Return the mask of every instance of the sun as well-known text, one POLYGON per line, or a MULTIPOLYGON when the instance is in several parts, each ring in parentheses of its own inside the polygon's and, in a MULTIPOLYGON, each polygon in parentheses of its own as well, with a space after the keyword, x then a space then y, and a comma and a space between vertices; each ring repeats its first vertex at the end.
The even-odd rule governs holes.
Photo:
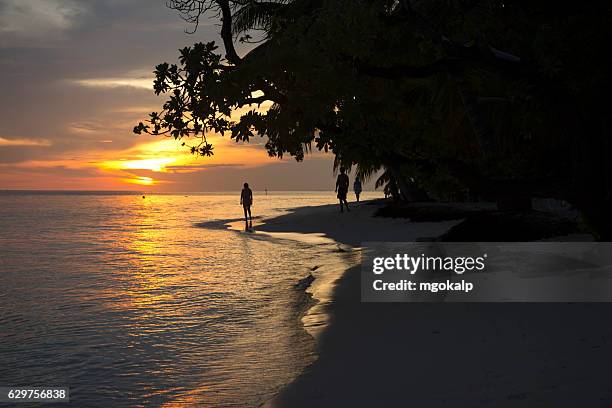
POLYGON ((148 177, 139 176, 134 178, 129 179, 125 179, 123 180, 129 183, 147 186, 153 185, 155 182, 154 178, 148 177))

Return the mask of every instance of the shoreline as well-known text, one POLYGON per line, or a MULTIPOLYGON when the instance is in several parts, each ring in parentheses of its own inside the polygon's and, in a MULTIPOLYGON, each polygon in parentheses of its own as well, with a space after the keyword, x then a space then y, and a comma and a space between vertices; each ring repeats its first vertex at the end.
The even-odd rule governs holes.
MULTIPOLYGON (((309 275, 301 279, 296 285, 309 294, 315 300, 305 312, 301 320, 302 327, 318 342, 329 326, 333 315, 334 295, 338 282, 353 268, 360 265, 362 237, 375 241, 408 241, 420 238, 430 239, 441 235, 460 220, 434 222, 414 223, 412 221, 380 217, 374 217, 375 211, 388 203, 384 199, 371 199, 352 204, 353 211, 340 213, 336 204, 297 207, 291 209, 285 214, 271 218, 258 220, 253 229, 257 232, 279 239, 298 241, 312 245, 326 246, 336 255, 334 259, 325 257, 322 265, 319 261, 309 275)), ((241 222, 226 224, 231 230, 241 230, 241 222)))
MULTIPOLYGON (((298 207, 291 209, 285 214, 259 222, 254 226, 254 230, 274 237, 297 240, 317 244, 335 244, 340 252, 354 259, 345 267, 338 270, 338 263, 330 272, 329 265, 325 265, 325 273, 316 277, 303 289, 311 294, 317 301, 304 310, 301 320, 302 327, 315 338, 317 360, 306 367, 302 373, 280 389, 279 393, 263 404, 264 407, 273 407, 296 406, 295 401, 285 401, 287 394, 309 374, 322 358, 326 358, 322 352, 335 336, 335 325, 338 318, 338 307, 344 303, 346 294, 354 289, 353 277, 359 275, 360 250, 363 237, 373 241, 408 241, 423 238, 429 239, 437 237, 461 220, 414 223, 406 219, 398 219, 374 217, 375 211, 386 204, 385 200, 377 199, 351 203, 351 212, 339 213, 337 204, 298 207)), ((226 225, 231 229, 238 230, 241 224, 237 222, 226 225)), ((306 407, 318 402, 307 398, 302 402, 306 407)))
POLYGON ((401 242, 415 240, 419 238, 436 238, 461 220, 422 222, 415 223, 407 219, 379 217, 374 217, 375 211, 387 203, 382 199, 374 199, 351 204, 351 211, 342 213, 338 212, 338 204, 299 207, 290 209, 288 213, 273 218, 265 219, 253 228, 257 231, 274 234, 297 234, 311 236, 318 235, 332 240, 341 245, 359 248, 362 242, 389 241, 396 241, 401 242))
MULTIPOLYGON (((262 406, 270 407, 406 406, 440 407, 457 406, 506 407, 524 406, 545 407, 601 406, 610 402, 608 379, 612 377, 612 366, 604 347, 612 337, 612 327, 607 323, 612 304, 556 303, 360 303, 360 267, 355 266, 342 272, 334 282, 330 301, 324 306, 330 322, 317 340, 316 351, 318 359, 262 406)), ((284 215, 266 221, 255 229, 263 232, 278 233, 318 234, 357 249, 363 237, 370 241, 410 241, 438 236, 460 221, 424 222, 372 217, 376 204, 365 202, 348 214, 338 214, 337 205, 297 208, 284 215)))

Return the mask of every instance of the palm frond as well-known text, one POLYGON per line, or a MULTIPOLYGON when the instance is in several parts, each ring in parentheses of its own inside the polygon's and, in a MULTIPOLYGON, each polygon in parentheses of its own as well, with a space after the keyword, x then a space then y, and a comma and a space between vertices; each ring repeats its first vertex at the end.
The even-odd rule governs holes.
POLYGON ((367 164, 358 164, 355 175, 360 178, 362 182, 366 182, 379 172, 382 166, 378 165, 367 164))
POLYGON ((278 13, 290 0, 281 0, 280 1, 270 2, 248 1, 234 13, 232 24, 232 32, 234 36, 254 29, 268 31, 271 25, 272 21, 278 13))

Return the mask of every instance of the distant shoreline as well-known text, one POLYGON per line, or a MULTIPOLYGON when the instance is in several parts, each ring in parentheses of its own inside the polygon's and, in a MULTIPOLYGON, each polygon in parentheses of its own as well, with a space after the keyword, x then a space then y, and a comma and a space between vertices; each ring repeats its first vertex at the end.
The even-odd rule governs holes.
POLYGON ((147 192, 131 190, 129 191, 119 190, 0 190, 0 195, 70 195, 139 195, 147 192))
MULTIPOLYGON (((143 195, 212 195, 239 195, 240 189, 231 190, 209 191, 188 191, 166 192, 139 190, 68 190, 20 189, 0 189, 0 195, 143 195)), ((268 190, 266 194, 308 194, 329 193, 329 190, 268 190)), ((265 196, 267 191, 261 190, 254 190, 255 196, 265 196)), ((364 192, 378 192, 375 190, 364 190, 364 192)))

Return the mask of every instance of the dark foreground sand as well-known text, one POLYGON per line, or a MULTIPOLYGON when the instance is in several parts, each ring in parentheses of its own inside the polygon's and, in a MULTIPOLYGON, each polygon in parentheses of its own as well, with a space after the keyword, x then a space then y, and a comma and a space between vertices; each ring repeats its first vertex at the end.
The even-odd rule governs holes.
MULTIPOLYGON (((612 304, 581 304, 553 303, 531 304, 490 303, 472 304, 450 303, 360 303, 359 268, 353 268, 345 272, 335 288, 330 306, 331 324, 319 339, 319 359, 296 380, 285 388, 268 406, 280 407, 612 407, 612 304)), ((356 246, 362 241, 381 240, 404 241, 441 234, 454 223, 411 223, 407 221, 372 218, 373 206, 364 205, 340 219, 333 206, 303 208, 258 227, 262 231, 281 232, 322 233, 340 243, 356 246)))

